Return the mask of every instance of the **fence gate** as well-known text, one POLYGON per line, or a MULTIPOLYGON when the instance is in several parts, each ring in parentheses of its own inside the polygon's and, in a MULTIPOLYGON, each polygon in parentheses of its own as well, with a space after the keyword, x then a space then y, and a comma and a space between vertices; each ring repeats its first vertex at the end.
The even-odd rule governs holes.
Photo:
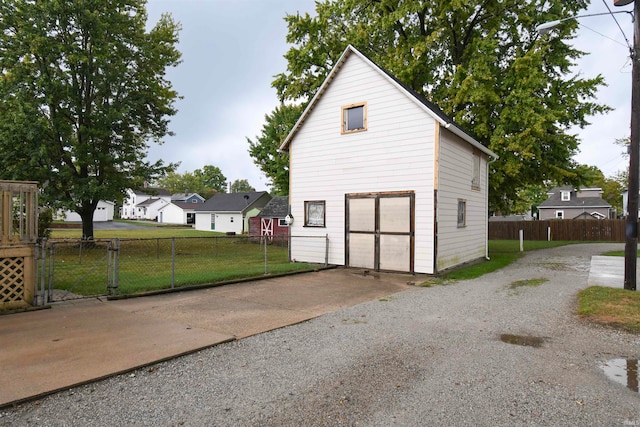
POLYGON ((114 265, 117 261, 117 241, 105 240, 97 240, 93 241, 49 242, 47 250, 46 261, 47 267, 45 272, 48 292, 48 301, 53 302, 74 299, 84 296, 97 296, 110 294, 114 288, 114 265))

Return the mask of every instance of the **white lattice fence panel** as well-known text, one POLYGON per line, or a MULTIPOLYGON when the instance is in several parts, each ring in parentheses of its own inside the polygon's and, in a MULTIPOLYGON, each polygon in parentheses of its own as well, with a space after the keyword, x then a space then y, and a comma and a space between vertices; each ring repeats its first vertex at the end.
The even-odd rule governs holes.
POLYGON ((25 293, 24 257, 14 257, 12 258, 4 258, 0 259, 0 303, 23 302, 25 293))

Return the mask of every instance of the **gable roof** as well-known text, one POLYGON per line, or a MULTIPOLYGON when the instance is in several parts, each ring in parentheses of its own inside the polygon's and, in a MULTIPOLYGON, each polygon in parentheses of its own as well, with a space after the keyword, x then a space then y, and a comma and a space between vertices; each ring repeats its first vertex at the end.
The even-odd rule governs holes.
POLYGON ((168 190, 161 188, 151 187, 147 187, 145 188, 134 189, 130 190, 135 194, 137 195, 150 196, 170 196, 170 194, 168 190))
POLYGON ((194 204, 195 211, 226 212, 241 212, 246 210, 249 208, 262 197, 269 194, 265 191, 259 192, 250 192, 228 193, 217 193, 202 204, 194 204))
POLYGON ((277 196, 272 198, 269 202, 263 209, 258 216, 265 218, 285 218, 288 213, 288 196, 277 196))
POLYGON ((158 198, 149 198, 135 205, 137 207, 142 207, 149 206, 159 201, 167 202, 162 199, 158 198))
POLYGON ((172 194, 171 197, 171 201, 174 202, 182 202, 194 196, 198 199, 204 202, 204 198, 197 193, 190 193, 184 192, 186 193, 180 193, 172 194))
POLYGON ((587 207, 595 208, 598 207, 605 207, 610 209, 611 205, 600 197, 577 197, 578 191, 574 190, 572 186, 563 186, 561 187, 557 187, 549 191, 549 195, 548 199, 541 203, 537 208, 554 208, 565 207, 563 208, 574 207, 578 208, 587 207), (570 200, 566 201, 561 200, 562 192, 570 192, 571 194, 570 200))
POLYGON ((396 78, 384 70, 351 45, 348 45, 343 53, 303 112, 298 120, 279 148, 282 151, 287 151, 291 142, 304 122, 311 113, 318 101, 344 64, 349 56, 355 55, 370 66, 374 70, 384 77, 388 81, 440 124, 476 148, 488 155, 497 159, 498 156, 479 142, 472 136, 455 123, 452 118, 447 115, 439 108, 423 96, 412 90, 403 84, 396 78))
POLYGON ((185 211, 195 211, 196 207, 201 205, 201 203, 179 202, 177 202, 173 201, 169 203, 160 208, 159 210, 163 210, 168 207, 172 205, 174 205, 185 211))

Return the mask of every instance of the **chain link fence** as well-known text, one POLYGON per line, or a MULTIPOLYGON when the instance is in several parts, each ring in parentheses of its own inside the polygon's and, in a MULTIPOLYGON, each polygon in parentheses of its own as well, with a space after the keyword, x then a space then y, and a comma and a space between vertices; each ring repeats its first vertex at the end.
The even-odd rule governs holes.
MULTIPOLYGON (((100 239, 91 241, 73 240, 43 242, 38 249, 38 304, 90 296, 111 295, 130 295, 189 286, 209 284, 267 275, 316 269, 319 265, 299 262, 290 262, 289 247, 292 239, 307 239, 301 236, 257 236, 236 235, 228 236, 134 239, 100 239)), ((316 259, 324 259, 327 266, 328 238, 309 237, 318 252, 316 259)))

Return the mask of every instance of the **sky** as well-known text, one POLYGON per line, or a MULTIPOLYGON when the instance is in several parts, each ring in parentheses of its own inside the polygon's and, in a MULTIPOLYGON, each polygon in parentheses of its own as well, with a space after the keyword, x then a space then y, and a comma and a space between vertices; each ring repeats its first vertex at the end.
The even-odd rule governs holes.
MULTIPOLYGON (((284 18, 287 14, 315 13, 315 0, 148 0, 147 8, 150 26, 156 22, 162 13, 169 13, 182 27, 178 48, 182 53, 182 64, 168 70, 167 77, 182 97, 175 105, 179 112, 171 118, 170 129, 176 135, 165 137, 163 145, 150 144, 148 160, 162 159, 165 163, 180 162, 178 173, 192 172, 206 165, 218 166, 228 180, 246 179, 257 191, 268 190, 268 180, 250 158, 247 137, 253 140, 260 134, 266 117, 278 104, 276 91, 271 86, 274 76, 286 70, 286 61, 283 56, 290 47, 286 42, 287 27, 284 18)), ((589 54, 579 61, 574 71, 587 79, 602 73, 608 85, 597 92, 597 99, 613 108, 612 112, 590 118, 591 124, 584 129, 574 128, 569 131, 581 138, 580 152, 575 158, 579 163, 596 166, 608 177, 626 168, 628 161, 622 154, 623 148, 614 144, 615 139, 629 136, 631 93, 631 70, 628 47, 622 34, 611 15, 579 18, 580 29, 573 46, 589 54)), ((606 1, 613 11, 630 10, 633 6, 613 7, 613 0, 593 0, 586 14, 607 12, 606 1)), ((617 18, 628 40, 633 42, 633 25, 628 14, 617 14, 617 18)))

